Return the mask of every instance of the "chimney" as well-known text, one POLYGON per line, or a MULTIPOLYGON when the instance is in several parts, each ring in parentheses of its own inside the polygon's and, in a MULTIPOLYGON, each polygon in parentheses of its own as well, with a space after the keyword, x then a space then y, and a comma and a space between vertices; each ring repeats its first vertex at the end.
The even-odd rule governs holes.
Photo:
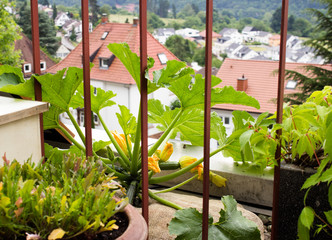
POLYGON ((237 81, 237 90, 240 91, 246 91, 248 87, 248 79, 246 78, 245 77, 243 73, 242 78, 238 78, 237 81))
POLYGON ((101 19, 101 24, 104 24, 108 22, 108 17, 106 13, 103 13, 101 19))
POLYGON ((139 19, 138 18, 134 18, 133 21, 133 26, 138 26, 139 22, 139 19))

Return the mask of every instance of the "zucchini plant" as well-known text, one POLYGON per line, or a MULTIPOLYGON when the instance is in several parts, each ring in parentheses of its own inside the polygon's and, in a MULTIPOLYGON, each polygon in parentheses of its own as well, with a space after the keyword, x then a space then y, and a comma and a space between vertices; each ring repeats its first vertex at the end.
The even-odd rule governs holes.
MULTIPOLYGON (((179 100, 181 107, 173 109, 163 105, 159 100, 153 99, 148 100, 148 118, 150 123, 154 123, 163 133, 160 138, 148 149, 149 183, 154 184, 170 180, 189 171, 196 173, 196 177, 203 179, 202 167, 203 158, 199 159, 187 156, 187 161, 181 163, 168 161, 173 149, 172 144, 168 143, 168 139, 172 138, 179 134, 182 140, 186 140, 195 145, 203 146, 204 126, 203 106, 204 102, 204 78, 199 74, 195 74, 193 69, 186 67, 186 63, 173 60, 168 62, 165 68, 155 71, 150 75, 149 72, 154 63, 153 59, 149 57, 146 75, 148 79, 148 90, 149 94, 161 88, 165 88, 172 92, 179 100), (153 176, 163 169, 172 168, 178 170, 164 176, 153 176), (148 76, 154 76, 151 80, 148 76)), ((97 88, 97 95, 91 94, 91 109, 98 117, 109 138, 110 142, 94 142, 93 147, 93 155, 102 160, 107 171, 113 173, 128 191, 129 201, 132 203, 140 197, 141 191, 141 125, 140 110, 137 119, 124 105, 118 105, 120 111, 114 117, 113 121, 118 121, 122 129, 122 134, 108 128, 100 111, 106 107, 113 107, 117 104, 111 99, 116 95, 111 91, 107 91, 97 88), (115 150, 115 157, 108 145, 112 144, 115 150)), ((44 114, 44 129, 56 128, 61 130, 74 144, 69 151, 85 153, 85 146, 77 142, 62 126, 59 121, 59 114, 66 112, 76 129, 83 143, 85 142, 85 137, 71 113, 70 108, 84 107, 83 100, 82 69, 71 67, 60 71, 55 74, 33 75, 29 80, 24 80, 21 73, 17 69, 7 66, 0 66, 0 91, 7 92, 18 95, 33 98, 34 94, 33 85, 35 80, 41 84, 43 100, 50 103, 50 110, 44 114)), ((216 87, 222 80, 212 75, 211 92, 211 106, 224 103, 245 105, 259 108, 259 102, 243 92, 239 92, 228 86, 221 88, 216 87)), ((140 87, 140 58, 130 50, 127 44, 112 43, 107 47, 120 60, 134 79, 139 91, 140 87)), ((211 113, 211 137, 219 141, 219 148, 209 154, 212 156, 220 151, 227 150, 232 151, 232 144, 234 140, 226 138, 226 132, 220 117, 215 113, 211 113)), ((211 181, 221 186, 225 185, 226 179, 211 172, 211 181)), ((180 209, 180 207, 162 199, 150 191, 149 195, 168 205, 180 209)), ((53 150, 47 152, 52 155, 53 150)))

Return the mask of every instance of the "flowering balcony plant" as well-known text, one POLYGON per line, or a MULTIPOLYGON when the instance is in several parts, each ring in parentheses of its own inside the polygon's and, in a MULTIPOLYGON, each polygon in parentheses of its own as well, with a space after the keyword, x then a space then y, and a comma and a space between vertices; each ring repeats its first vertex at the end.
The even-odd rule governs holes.
MULTIPOLYGON (((297 105, 293 105, 285 104, 283 111, 283 120, 282 124, 275 124, 275 115, 271 116, 267 113, 263 113, 255 120, 247 112, 233 111, 233 119, 235 123, 235 129, 233 133, 239 153, 233 152, 233 158, 248 164, 254 165, 263 169, 267 166, 274 166, 277 162, 274 157, 278 144, 281 148, 281 161, 299 166, 303 169, 295 179, 291 179, 284 185, 290 185, 295 184, 306 173, 308 176, 297 189, 293 189, 291 197, 285 196, 285 201, 290 202, 297 197, 296 195, 303 195, 295 205, 302 206, 294 220, 290 220, 290 224, 283 224, 284 238, 286 234, 292 234, 290 229, 294 228, 294 234, 291 238, 296 238, 296 228, 299 239, 308 239, 315 234, 315 239, 327 239, 332 233, 332 167, 332 86, 326 86, 323 90, 314 92, 303 104, 297 105), (310 173, 304 172, 305 168, 312 168, 315 170, 310 173), (282 134, 278 141, 277 136, 277 130, 282 130, 282 134), (295 220, 299 217, 297 225, 295 220), (295 195, 294 191, 299 191, 295 195)), ((279 212, 279 219, 283 214, 287 215, 287 210, 279 212)), ((295 208, 294 204, 286 205, 290 210, 295 208)))
POLYGON ((22 165, 15 160, 11 162, 3 156, 4 163, 0 170, 0 239, 22 239, 26 234, 26 239, 32 239, 36 240, 69 238, 76 239, 94 239, 100 237, 105 231, 114 233, 118 226, 114 216, 121 211, 128 204, 128 199, 115 200, 114 193, 122 187, 114 180, 115 176, 107 175, 100 160, 78 158, 72 155, 58 157, 54 155, 43 164, 31 164, 29 160, 22 165))
MULTIPOLYGON (((149 122, 155 124, 164 134, 148 149, 149 183, 154 184, 172 179, 189 171, 196 173, 194 177, 203 178, 202 164, 203 160, 188 156, 183 156, 179 162, 168 161, 173 151, 172 144, 167 141, 179 134, 182 140, 186 140, 195 145, 203 145, 204 125, 203 109, 204 99, 204 80, 201 75, 194 73, 193 69, 186 67, 185 63, 173 60, 167 62, 166 68, 152 72, 153 79, 149 78, 149 69, 154 65, 154 60, 149 57, 146 75, 148 79, 148 93, 152 93, 160 88, 166 88, 178 97, 182 107, 171 110, 168 106, 164 106, 159 100, 153 99, 148 100, 148 114, 149 122), (164 169, 171 169, 178 170, 164 176, 153 176, 164 169)), ((105 91, 97 87, 97 95, 92 94, 93 88, 91 86, 91 109, 98 117, 110 140, 106 142, 101 141, 93 143, 93 152, 94 156, 101 159, 108 172, 113 173, 127 190, 128 197, 131 203, 139 199, 141 188, 141 127, 140 110, 137 119, 124 105, 118 105, 120 112, 116 114, 123 133, 109 130, 100 113, 101 109, 115 105, 112 99, 115 95, 112 91, 105 91), (114 151, 109 147, 110 143, 114 146, 114 151)), ((85 142, 85 137, 71 113, 70 108, 84 107, 83 100, 83 74, 82 69, 71 67, 60 71, 55 74, 33 75, 29 80, 24 80, 20 70, 7 66, 0 66, 0 75, 7 85, 1 84, 0 91, 6 92, 32 98, 34 97, 34 80, 38 81, 42 87, 43 101, 50 102, 50 111, 44 114, 44 129, 58 128, 73 142, 73 146, 68 150, 60 150, 47 146, 47 156, 56 153, 69 151, 84 155, 85 147, 76 141, 59 122, 59 114, 66 112, 83 142, 85 142)), ((246 105, 259 108, 259 103, 253 98, 228 86, 221 88, 216 87, 222 80, 212 75, 211 105, 225 103, 246 105)), ((138 56, 130 50, 127 44, 121 44, 113 43, 108 46, 111 52, 122 62, 133 78, 140 90, 140 61, 138 56)), ((224 126, 220 118, 216 113, 211 113, 211 137, 219 142, 219 148, 209 154, 212 156, 221 151, 227 151, 230 155, 234 150, 234 138, 227 138, 224 126)), ((211 172, 210 179, 219 186, 225 185, 226 179, 211 172)), ((150 196, 167 205, 180 209, 181 207, 160 198, 153 192, 149 191, 150 196)))

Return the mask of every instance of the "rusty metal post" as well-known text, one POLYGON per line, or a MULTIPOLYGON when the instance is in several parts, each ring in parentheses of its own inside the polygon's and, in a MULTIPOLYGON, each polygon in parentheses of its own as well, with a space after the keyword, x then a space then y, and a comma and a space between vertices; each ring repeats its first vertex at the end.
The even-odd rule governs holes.
POLYGON ((90 82, 90 65, 89 42, 89 17, 88 0, 81 0, 82 16, 82 23, 83 27, 82 31, 83 37, 82 36, 83 50, 83 65, 84 87, 84 108, 85 130, 85 136, 86 156, 93 156, 92 149, 92 129, 91 131, 92 123, 91 105, 90 82))
POLYGON ((142 207, 142 214, 148 225, 148 123, 147 112, 148 108, 147 95, 147 80, 145 77, 145 72, 147 68, 147 0, 140 0, 140 5, 139 9, 140 15, 139 25, 140 35, 140 78, 141 108, 141 134, 142 138, 141 142, 142 148, 141 152, 142 160, 142 194, 143 198, 142 207))
MULTIPOLYGON (((289 0, 282 0, 282 8, 281 31, 281 40, 280 45, 279 64, 278 85, 277 108, 277 118, 276 123, 282 123, 283 111, 284 86, 285 71, 286 53, 287 30, 288 16, 288 10, 289 0)), ((279 200, 279 196, 280 174, 280 168, 281 148, 279 144, 275 156, 276 161, 277 159, 278 166, 275 166, 274 171, 274 176, 273 199, 272 222, 272 231, 271 236, 272 240, 276 240, 278 236, 278 222, 279 200)), ((277 130, 277 139, 280 139, 282 132, 281 130, 277 130)))
POLYGON ((203 218, 202 235, 202 239, 208 239, 208 230, 209 208, 209 175, 210 163, 209 165, 210 157, 210 127, 211 89, 211 81, 212 59, 212 38, 213 16, 213 0, 206 0, 206 37, 205 60, 205 91, 204 114, 204 161, 203 198, 203 218))
MULTIPOLYGON (((33 71, 34 73, 39 75, 41 74, 40 63, 40 55, 39 28, 38 6, 38 0, 32 0, 30 1, 31 9, 31 26, 32 36, 33 58, 33 71)), ((44 141, 43 120, 43 116, 42 112, 39 116, 40 122, 40 127, 41 149, 41 155, 45 157, 44 141)), ((35 79, 34 82, 35 100, 40 101, 42 101, 42 91, 40 83, 35 79)))

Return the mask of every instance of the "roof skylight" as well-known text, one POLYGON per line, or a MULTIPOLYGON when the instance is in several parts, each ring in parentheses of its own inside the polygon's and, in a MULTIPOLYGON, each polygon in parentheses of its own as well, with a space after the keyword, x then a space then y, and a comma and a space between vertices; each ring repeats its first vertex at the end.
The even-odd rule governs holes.
POLYGON ((167 60, 168 62, 167 56, 163 53, 159 53, 161 54, 157 54, 160 61, 162 65, 166 64, 167 60))
POLYGON ((102 36, 101 39, 101 40, 105 40, 109 33, 110 32, 107 32, 105 31, 102 36))
POLYGON ((297 82, 293 80, 289 80, 286 85, 286 89, 295 89, 295 88, 297 84, 297 82))

